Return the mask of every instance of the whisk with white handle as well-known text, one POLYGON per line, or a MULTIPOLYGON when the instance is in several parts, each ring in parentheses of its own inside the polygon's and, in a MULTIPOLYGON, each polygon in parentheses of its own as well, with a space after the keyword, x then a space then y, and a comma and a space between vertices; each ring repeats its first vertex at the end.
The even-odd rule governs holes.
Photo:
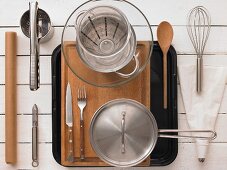
POLYGON ((197 6, 190 11, 188 15, 188 19, 187 28, 188 34, 196 52, 197 56, 197 91, 198 93, 202 91, 202 73, 203 59, 202 59, 206 43, 208 39, 210 31, 210 25, 211 21, 210 16, 207 10, 207 9, 202 6, 197 6))

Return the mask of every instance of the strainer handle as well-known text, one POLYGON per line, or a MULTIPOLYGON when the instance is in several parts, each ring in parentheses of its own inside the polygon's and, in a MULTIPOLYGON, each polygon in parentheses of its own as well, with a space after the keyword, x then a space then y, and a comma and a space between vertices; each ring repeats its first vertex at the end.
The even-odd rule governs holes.
POLYGON ((80 16, 81 17, 86 11, 87 13, 87 10, 83 10, 79 12, 76 17, 75 24, 75 28, 77 28, 80 16))
POLYGON ((37 21, 38 3, 35 1, 29 3, 30 19, 30 89, 33 90, 37 90, 39 87, 39 45, 37 31, 37 21))
POLYGON ((139 65, 139 60, 138 59, 139 53, 138 51, 136 55, 134 55, 135 62, 135 66, 134 70, 130 73, 126 74, 125 73, 121 73, 118 71, 114 72, 116 73, 120 76, 124 78, 127 78, 133 75, 138 71, 139 65))

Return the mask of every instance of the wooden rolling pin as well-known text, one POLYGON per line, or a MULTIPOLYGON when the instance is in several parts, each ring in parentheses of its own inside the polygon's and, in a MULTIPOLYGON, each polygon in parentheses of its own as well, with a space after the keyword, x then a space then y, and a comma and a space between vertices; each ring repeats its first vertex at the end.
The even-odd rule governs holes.
POLYGON ((15 164, 17 160, 17 135, 16 131, 17 123, 16 119, 17 119, 17 102, 16 83, 16 67, 17 59, 16 61, 17 41, 17 36, 16 32, 6 32, 5 35, 5 162, 11 164, 15 164))

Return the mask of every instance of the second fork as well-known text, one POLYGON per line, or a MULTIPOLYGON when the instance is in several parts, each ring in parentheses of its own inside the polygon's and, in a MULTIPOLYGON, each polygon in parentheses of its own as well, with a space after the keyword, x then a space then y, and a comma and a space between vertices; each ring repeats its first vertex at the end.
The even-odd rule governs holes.
POLYGON ((86 102, 87 100, 85 87, 84 86, 80 88, 78 88, 78 96, 77 98, 78 102, 78 106, 80 109, 80 159, 83 160, 84 160, 85 156, 84 151, 84 124, 83 111, 86 105, 86 102))

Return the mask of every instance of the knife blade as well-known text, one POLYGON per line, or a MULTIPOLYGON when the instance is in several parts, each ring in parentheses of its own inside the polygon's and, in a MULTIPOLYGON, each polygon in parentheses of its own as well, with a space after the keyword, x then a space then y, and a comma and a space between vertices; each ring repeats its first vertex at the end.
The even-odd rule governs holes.
POLYGON ((73 118, 72 113, 72 96, 70 84, 68 82, 67 86, 66 95, 66 123, 68 127, 72 127, 73 125, 72 116, 73 118))
POLYGON ((68 82, 66 92, 66 124, 68 127, 68 154, 67 161, 72 162, 74 162, 73 141, 73 121, 72 104, 72 96, 70 84, 68 82))

